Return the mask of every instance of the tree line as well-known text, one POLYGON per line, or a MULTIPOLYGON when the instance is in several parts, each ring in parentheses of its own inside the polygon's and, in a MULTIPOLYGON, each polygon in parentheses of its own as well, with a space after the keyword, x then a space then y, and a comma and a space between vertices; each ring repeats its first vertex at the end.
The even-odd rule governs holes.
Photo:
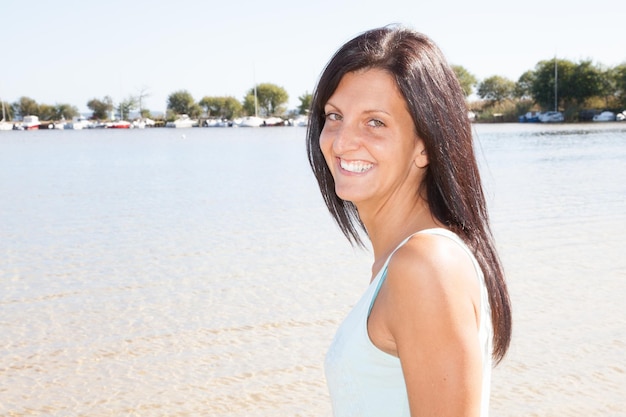
MULTIPOLYGON (((296 109, 288 111, 286 105, 289 99, 289 95, 285 89, 272 83, 261 83, 251 88, 247 93, 242 102, 231 96, 206 96, 196 102, 190 92, 186 90, 179 90, 168 95, 165 120, 174 120, 178 115, 185 114, 192 118, 200 117, 226 119, 231 120, 238 117, 257 115, 262 117, 281 116, 288 114, 307 114, 311 101, 311 94, 307 92, 298 98, 300 103, 296 109)), ((95 120, 108 120, 114 118, 128 120, 133 112, 137 112, 140 118, 159 118, 152 115, 151 111, 143 107, 142 102, 148 95, 147 90, 143 88, 138 95, 132 95, 116 104, 109 95, 102 98, 93 98, 87 102, 87 107, 93 112, 91 118, 95 120)), ((54 105, 40 104, 30 97, 20 97, 15 103, 5 103, 6 119, 11 120, 28 115, 38 116, 42 120, 52 120, 71 119, 80 115, 77 107, 69 104, 58 104, 54 105)))
POLYGON ((562 111, 567 121, 577 121, 590 120, 595 112, 600 110, 623 111, 626 107, 626 63, 613 67, 607 67, 585 59, 578 62, 556 58, 538 62, 533 70, 529 70, 522 74, 518 80, 514 81, 501 76, 495 75, 479 81, 462 67, 454 67, 467 98, 475 89, 476 95, 482 100, 470 103, 469 107, 478 114, 479 120, 491 121, 495 119, 506 121, 516 121, 518 116, 530 111, 540 111, 555 110, 562 111))
MULTIPOLYGON (((464 67, 457 65, 453 67, 468 102, 468 108, 478 114, 478 121, 517 121, 518 116, 532 110, 541 111, 559 109, 568 121, 585 120, 589 115, 589 111, 602 110, 621 111, 626 108, 626 63, 610 68, 585 59, 578 62, 555 58, 538 62, 533 70, 527 70, 516 82, 496 74, 480 81, 464 67), (468 101, 474 92, 480 100, 468 101)), ((248 90, 242 102, 231 96, 205 96, 197 102, 188 90, 179 90, 168 95, 165 119, 172 120, 182 113, 194 118, 202 117, 226 119, 230 120, 243 116, 258 115, 263 117, 283 116, 288 112, 286 107, 289 97, 285 89, 272 83, 261 83, 248 90)), ((133 111, 143 118, 152 117, 150 110, 143 107, 143 100, 149 96, 145 87, 137 95, 132 95, 115 105, 110 96, 88 100, 87 106, 92 112, 92 119, 103 120, 113 118, 128 119, 133 111)), ((12 104, 5 103, 6 119, 10 120, 28 115, 36 115, 42 120, 53 120, 70 119, 79 115, 77 107, 67 103, 53 105, 39 104, 30 97, 22 97, 12 104)), ((300 104, 291 113, 306 114, 311 102, 311 94, 307 92, 299 97, 300 104)))

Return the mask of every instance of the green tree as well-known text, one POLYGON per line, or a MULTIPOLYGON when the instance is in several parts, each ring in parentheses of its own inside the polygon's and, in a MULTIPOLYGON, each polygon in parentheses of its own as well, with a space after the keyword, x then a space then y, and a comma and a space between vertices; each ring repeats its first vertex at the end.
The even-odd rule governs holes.
POLYGON ((56 115, 56 110, 54 106, 46 104, 40 104, 38 107, 38 115, 41 120, 48 121, 54 120, 56 115))
POLYGON ((138 104, 135 97, 130 96, 126 99, 121 101, 118 105, 116 110, 118 115, 121 120, 128 120, 130 117, 130 112, 136 109, 138 104))
POLYGON ((626 108, 626 63, 622 63, 624 64, 619 65, 613 69, 612 74, 614 78, 614 83, 616 90, 615 92, 618 103, 622 108, 626 108))
POLYGON ((257 108, 259 115, 267 117, 272 116, 277 116, 282 115, 285 111, 284 105, 288 102, 289 96, 285 89, 276 85, 269 83, 262 83, 257 85, 256 90, 256 107, 255 104, 255 88, 250 89, 244 99, 243 107, 245 112, 249 115, 254 115, 257 108))
POLYGON ((203 107, 207 117, 219 118, 224 119, 224 118, 232 120, 242 114, 242 104, 235 98, 230 96, 224 97, 213 97, 205 96, 198 104, 203 107))
POLYGON ((460 84, 466 98, 470 96, 473 91, 473 87, 477 84, 477 80, 475 76, 468 71, 467 69, 462 66, 458 65, 452 65, 452 68, 455 73, 458 80, 460 84))
POLYGON ((235 98, 236 97, 228 96, 224 98, 224 102, 223 113, 221 113, 223 118, 232 119, 241 116, 243 113, 243 107, 240 101, 235 98))
POLYGON ((97 98, 92 99, 87 103, 87 107, 92 111, 92 119, 103 120, 108 119, 110 114, 113 110, 114 107, 112 98, 109 96, 105 96, 103 100, 95 99, 97 98))
POLYGON ((242 105, 244 114, 247 115, 251 115, 260 114, 260 111, 258 103, 258 97, 255 97, 254 93, 252 94, 246 94, 242 105))
POLYGON ((602 73, 599 68, 593 65, 591 61, 582 61, 577 64, 568 60, 553 60, 540 61, 535 67, 532 91, 533 98, 542 108, 553 108, 555 104, 555 93, 558 100, 557 107, 566 109, 576 107, 581 108, 586 101, 594 97, 600 97, 603 93, 602 73))
POLYGON ((532 88, 535 81, 535 76, 534 72, 529 70, 522 74, 515 85, 514 96, 519 99, 526 100, 532 98, 532 88))
POLYGON ((504 77, 495 75, 488 78, 479 83, 477 93, 480 97, 493 103, 500 103, 505 100, 513 98, 515 90, 515 82, 512 81, 504 77))
POLYGON ((564 94, 567 95, 563 98, 572 102, 571 103, 577 106, 583 106, 585 101, 595 96, 603 97, 608 91, 609 84, 603 82, 603 72, 589 60, 585 60, 576 65, 570 79, 565 79, 564 94))
POLYGON ((201 106, 195 102, 190 92, 186 90, 180 90, 170 94, 167 100, 167 109, 172 113, 180 115, 185 114, 192 118, 198 118, 202 112, 201 106))
POLYGON ((68 104, 63 103, 61 104, 56 104, 54 108, 54 120, 58 120, 65 119, 70 120, 74 117, 79 116, 79 111, 75 106, 68 104))
POLYGON ((206 113, 207 117, 218 117, 220 111, 221 111, 223 104, 223 97, 213 97, 205 96, 200 100, 198 104, 203 108, 205 113, 206 113))
POLYGON ((562 107, 559 103, 567 103, 566 106, 571 102, 571 89, 569 85, 569 81, 574 73, 575 64, 568 60, 559 60, 554 59, 541 61, 536 64, 533 75, 532 96, 534 101, 543 109, 553 109, 555 106, 555 89, 558 100, 557 107, 562 107), (556 81, 556 90, 555 87, 555 79, 556 81))
POLYGON ((300 103, 298 107, 298 112, 300 115, 304 115, 308 114, 309 111, 311 106, 312 98, 312 94, 307 91, 303 95, 299 97, 300 103))
POLYGON ((12 104, 12 108, 15 115, 19 115, 22 118, 28 115, 39 115, 39 106, 35 100, 28 97, 22 96, 17 101, 12 104))

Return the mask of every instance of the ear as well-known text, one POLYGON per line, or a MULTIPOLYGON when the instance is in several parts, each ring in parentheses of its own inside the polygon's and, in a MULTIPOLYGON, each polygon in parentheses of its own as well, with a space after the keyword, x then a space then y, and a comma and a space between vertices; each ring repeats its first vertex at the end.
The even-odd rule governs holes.
POLYGON ((429 164, 429 161, 427 152, 423 142, 420 140, 416 148, 416 155, 414 159, 414 163, 417 168, 422 169, 426 168, 429 164))

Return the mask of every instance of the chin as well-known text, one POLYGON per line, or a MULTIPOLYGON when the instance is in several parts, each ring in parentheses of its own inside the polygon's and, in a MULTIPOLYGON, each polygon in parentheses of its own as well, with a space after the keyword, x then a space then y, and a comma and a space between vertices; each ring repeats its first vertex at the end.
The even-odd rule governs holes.
POLYGON ((335 191, 338 197, 343 200, 346 201, 351 202, 355 204, 361 201, 363 201, 364 197, 362 193, 358 193, 354 191, 350 191, 346 190, 336 189, 335 191))

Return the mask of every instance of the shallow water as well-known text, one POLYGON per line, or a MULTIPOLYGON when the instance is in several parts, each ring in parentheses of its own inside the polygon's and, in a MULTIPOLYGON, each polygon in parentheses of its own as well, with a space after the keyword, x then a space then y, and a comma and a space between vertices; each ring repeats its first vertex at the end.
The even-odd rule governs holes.
MULTIPOLYGON (((127 131, 93 130, 0 133, 0 415, 15 416, 164 416, 328 416, 330 409, 322 368, 323 356, 337 325, 368 283, 369 254, 350 247, 326 213, 304 154, 304 128, 158 130, 127 131)), ((626 292, 626 262, 622 237, 626 235, 626 124, 578 125, 476 125, 479 151, 497 241, 507 270, 514 311, 514 337, 509 355, 494 372, 491 409, 494 416, 545 416, 624 415, 626 376, 626 311, 620 299, 626 292)))

